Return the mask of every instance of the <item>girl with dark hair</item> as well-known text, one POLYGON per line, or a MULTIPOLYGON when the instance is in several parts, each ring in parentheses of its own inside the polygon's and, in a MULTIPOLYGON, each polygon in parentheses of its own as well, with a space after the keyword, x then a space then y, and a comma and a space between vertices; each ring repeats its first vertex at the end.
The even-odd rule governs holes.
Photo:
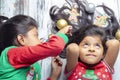
MULTIPOLYGON (((38 35, 38 30, 37 32, 38 27, 37 23, 34 19, 29 16, 23 15, 17 15, 9 19, 5 22, 3 24, 1 27, 0 32, 0 40, 2 44, 0 44, 0 80, 40 80, 40 67, 38 63, 36 62, 39 60, 46 58, 46 57, 55 56, 59 55, 67 42, 68 42, 68 38, 65 34, 69 33, 72 27, 70 26, 68 26, 60 30, 59 31, 59 32, 54 35, 52 35, 50 36, 48 41, 43 43, 42 40, 39 40, 38 35)), ((51 80, 55 79, 59 76, 55 76, 57 72, 54 71, 55 66, 56 66, 60 67, 56 64, 61 64, 59 60, 56 58, 54 58, 53 61, 53 71, 50 77, 51 80)))
MULTIPOLYGON (((78 46, 82 40, 84 40, 85 35, 84 34, 85 30, 86 32, 88 28, 86 28, 86 26, 91 25, 98 25, 95 27, 99 27, 100 29, 104 29, 103 33, 106 35, 107 36, 105 36, 108 41, 107 42, 105 41, 104 43, 106 42, 106 45, 105 45, 101 44, 104 49, 107 45, 107 49, 108 47, 105 58, 101 58, 102 60, 104 59, 111 68, 112 69, 114 64, 117 57, 116 57, 118 53, 119 49, 118 50, 119 45, 119 41, 116 40, 120 40, 119 34, 120 32, 120 26, 116 18, 113 10, 105 5, 104 4, 96 6, 92 3, 89 3, 85 0, 64 0, 69 4, 67 5, 63 5, 62 7, 54 6, 50 9, 50 15, 53 22, 54 27, 53 31, 58 31, 60 27, 64 26, 62 22, 64 21, 61 21, 61 24, 57 24, 60 23, 60 20, 66 20, 64 22, 65 26, 66 21, 68 25, 72 25, 73 27, 72 32, 72 36, 68 36, 69 38, 70 39, 68 44, 67 44, 62 52, 63 53, 59 55, 61 56, 59 57, 66 58, 66 54, 67 56, 67 64, 66 69, 68 66, 68 73, 70 70, 72 74, 72 70, 75 66, 78 61, 78 56, 75 58, 72 57, 75 55, 75 49, 77 50, 79 48, 78 46), (74 44, 72 45, 69 43, 78 43, 74 45, 77 46, 78 47, 74 47, 73 48, 74 44), (69 45, 71 50, 70 52, 69 50, 69 45), (73 56, 72 53, 72 49, 73 51, 73 56), (74 61, 74 60, 76 60, 75 64, 74 61), (113 52, 114 50, 116 52, 113 52), (67 55, 71 54, 70 55, 70 56, 67 55), (67 46, 67 51, 66 49, 67 46), (78 14, 75 14, 76 13, 78 14), (61 25, 62 23, 62 26, 61 25), (113 47, 110 47, 111 46, 113 47), (113 48, 113 51, 112 50, 113 48)), ((71 80, 76 80, 80 79, 84 80, 83 78, 79 78, 77 74, 75 73, 77 77, 77 79, 70 79, 71 77, 67 78, 71 80)), ((101 43, 103 43, 102 39, 100 37, 101 43)), ((100 77, 96 76, 98 77, 93 79, 97 79, 100 77)), ((86 64, 84 61, 80 60, 81 61, 86 64)), ((101 36, 104 36, 100 34, 98 34, 101 36)), ((89 79, 91 80, 91 78, 86 78, 89 79)), ((110 77, 111 79, 111 75, 110 73, 110 77)), ((76 70, 75 68, 73 71, 76 70)), ((104 54, 102 53, 101 53, 102 55, 104 54)), ((104 51, 106 50, 105 48, 104 51)), ((87 65, 89 64, 88 62, 87 65)), ((104 80, 106 79, 101 79, 104 80)), ((100 33, 102 33, 101 31, 100 33)), ((77 52, 76 53, 77 55, 77 52)))
MULTIPOLYGON (((99 27, 103 28, 105 31, 107 35, 106 35, 108 40, 109 39, 115 38, 119 40, 119 35, 116 35, 116 33, 118 34, 120 30, 119 31, 120 27, 120 26, 117 19, 116 18, 113 10, 105 5, 104 4, 95 6, 93 3, 89 3, 85 0, 74 0, 68 1, 70 0, 64 0, 70 5, 64 5, 61 7, 56 6, 52 6, 50 10, 50 16, 53 22, 53 30, 52 28, 53 32, 54 32, 58 31, 61 26, 59 23, 59 25, 56 23, 60 22, 61 19, 63 19, 68 23, 66 24, 71 25, 73 26, 72 33, 76 32, 79 29, 85 26, 92 24, 97 25, 99 27)), ((65 50, 63 50, 62 54, 59 55, 64 58, 65 58, 65 50)), ((75 37, 77 35, 76 33, 75 37)), ((72 38, 71 36, 70 38, 72 38)))
POLYGON ((106 39, 106 35, 105 30, 97 26, 93 25, 88 25, 90 26, 85 26, 82 28, 78 30, 74 33, 71 35, 73 35, 71 41, 67 47, 66 50, 66 57, 67 61, 66 64, 65 73, 67 77, 67 80, 79 80, 77 79, 84 80, 112 80, 112 75, 114 71, 113 67, 117 57, 119 49, 119 45, 120 45, 119 41, 115 39, 108 40, 106 39))

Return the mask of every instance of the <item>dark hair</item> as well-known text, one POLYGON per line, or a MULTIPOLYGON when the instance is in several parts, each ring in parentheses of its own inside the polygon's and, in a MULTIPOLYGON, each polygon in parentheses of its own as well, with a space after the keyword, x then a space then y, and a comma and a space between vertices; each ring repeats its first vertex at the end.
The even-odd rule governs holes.
POLYGON ((66 20, 68 24, 73 26, 72 32, 74 32, 78 29, 82 27, 82 25, 85 25, 92 24, 92 22, 88 17, 88 12, 87 14, 84 10, 84 5, 80 6, 80 8, 77 8, 77 11, 80 12, 81 10, 82 14, 79 14, 82 16, 77 16, 78 22, 76 23, 72 22, 69 20, 68 19, 70 15, 71 14, 69 14, 64 11, 68 11, 66 10, 70 11, 72 9, 67 6, 62 6, 60 9, 59 7, 55 5, 56 6, 52 6, 50 9, 50 16, 53 22, 54 22, 53 25, 53 30, 58 31, 59 30, 56 25, 56 22, 60 19, 65 19, 66 20))
MULTIPOLYGON (((6 22, 8 19, 8 17, 4 16, 0 16, 0 31, 1 29, 1 28, 5 21, 6 22)), ((0 51, 2 47, 1 34, 0 32, 0 34, 0 51)))
POLYGON ((75 32, 74 32, 72 36, 69 36, 70 41, 69 42, 68 44, 73 43, 77 43, 79 45, 80 42, 87 36, 91 36, 96 35, 101 37, 102 44, 104 48, 105 53, 107 48, 105 44, 107 39, 106 38, 106 34, 104 29, 99 27, 95 25, 87 25, 89 26, 85 26, 75 32))
POLYGON ((120 30, 120 26, 118 21, 116 17, 115 16, 114 11, 110 8, 106 6, 103 4, 104 5, 99 5, 96 7, 102 7, 104 11, 104 12, 110 17, 106 19, 108 23, 108 25, 104 28, 107 35, 107 36, 111 37, 115 37, 115 33, 116 33, 119 28, 120 30))
POLYGON ((73 28, 72 32, 74 32, 78 29, 82 27, 86 26, 90 24, 94 24, 94 18, 95 12, 98 7, 102 7, 100 8, 103 9, 103 10, 108 17, 107 17, 106 22, 109 24, 105 25, 105 27, 104 28, 107 35, 107 36, 111 37, 115 37, 115 33, 116 33, 119 28, 120 30, 120 26, 116 17, 115 16, 114 11, 110 8, 103 4, 101 5, 96 6, 93 4, 94 7, 90 8, 89 7, 90 2, 89 4, 86 0, 80 1, 81 0, 76 0, 73 2, 76 3, 77 9, 78 13, 79 11, 80 16, 77 16, 78 22, 76 24, 72 22, 68 19, 70 15, 69 13, 65 12, 66 10, 70 11, 72 9, 73 5, 70 4, 73 4, 72 0, 71 2, 66 0, 66 1, 70 6, 70 7, 68 6, 64 6, 64 5, 60 8, 57 6, 52 6, 50 10, 50 16, 54 23, 53 26, 55 31, 56 29, 58 32, 58 30, 55 24, 57 21, 58 20, 62 18, 66 20, 68 23, 68 24, 73 26, 73 28), (91 11, 92 9, 92 13, 91 11))
MULTIPOLYGON (((64 5, 61 7, 56 6, 56 5, 51 7, 50 12, 50 16, 53 22, 53 26, 52 31, 54 32, 58 31, 56 24, 57 20, 61 19, 61 18, 66 20, 68 23, 68 24, 73 26, 72 32, 73 36, 72 36, 73 38, 70 37, 70 42, 68 44, 74 40, 72 39, 77 39, 76 42, 78 41, 79 43, 79 40, 77 38, 78 33, 81 34, 83 34, 79 32, 83 32, 86 29, 88 29, 84 27, 86 26, 95 24, 94 23, 95 17, 95 12, 97 12, 97 10, 95 10, 99 7, 101 7, 105 13, 108 17, 107 17, 106 21, 108 24, 104 26, 106 27, 100 27, 105 30, 106 35, 108 39, 114 38, 115 37, 115 33, 116 33, 119 28, 120 30, 120 26, 117 19, 116 18, 113 10, 110 8, 104 5, 104 4, 96 6, 95 5, 91 3, 93 6, 94 7, 89 7, 90 3, 87 2, 87 0, 75 0, 73 1, 69 0, 65 0, 68 4, 70 6, 64 6, 64 5), (65 11, 69 11, 71 10, 73 6, 73 2, 76 3, 77 7, 77 10, 79 14, 80 12, 80 16, 77 16, 78 22, 76 23, 72 22, 68 19, 70 15, 71 14, 69 14, 65 11)), ((66 46, 60 55, 63 58, 65 58, 66 55, 65 54, 66 50, 65 52, 66 46)))
POLYGON ((4 20, 8 20, 8 17, 4 16, 0 16, 0 23, 4 21, 4 20))
POLYGON ((34 27, 36 27, 37 29, 38 26, 35 20, 29 16, 23 15, 17 15, 13 17, 6 21, 1 27, 0 32, 1 36, 0 37, 2 44, 0 46, 1 47, 0 51, 1 51, 6 47, 13 45, 17 45, 15 43, 15 39, 16 39, 18 34, 20 34, 24 35, 30 30, 34 27))
POLYGON ((8 20, 8 17, 4 16, 0 16, 0 27, 1 27, 3 23, 7 20, 8 20))

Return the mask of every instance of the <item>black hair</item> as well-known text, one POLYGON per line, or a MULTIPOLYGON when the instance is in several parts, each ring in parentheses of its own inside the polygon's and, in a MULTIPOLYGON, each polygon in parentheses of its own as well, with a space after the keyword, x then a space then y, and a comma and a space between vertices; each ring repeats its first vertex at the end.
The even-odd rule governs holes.
POLYGON ((110 38, 114 38, 115 37, 115 33, 116 33, 119 28, 120 30, 120 26, 118 21, 116 17, 115 16, 115 15, 114 11, 110 8, 103 4, 104 5, 99 5, 96 7, 102 7, 105 12, 109 17, 106 19, 108 23, 108 25, 104 28, 106 33, 109 39, 110 38))
MULTIPOLYGON (((0 16, 0 31, 1 29, 1 28, 5 21, 6 22, 8 19, 8 17, 4 16, 0 16)), ((0 51, 2 47, 1 35, 0 33, 0 51)))
POLYGON ((74 35, 69 37, 70 40, 68 44, 73 43, 75 43, 79 45, 82 40, 87 36, 95 36, 93 35, 97 36, 100 36, 102 43, 102 44, 104 48, 104 53, 106 53, 107 48, 105 43, 106 43, 107 38, 106 35, 105 30, 104 29, 99 27, 95 25, 87 25, 89 26, 85 26, 82 28, 73 33, 73 34, 74 35))
MULTIPOLYGON (((89 4, 91 3, 89 3, 85 0, 82 1, 78 0, 73 1, 76 3, 77 7, 77 11, 79 12, 80 16, 77 16, 78 21, 77 24, 74 23, 69 20, 68 19, 70 15, 71 14, 69 14, 65 12, 66 10, 70 11, 72 7, 64 6, 63 5, 60 9, 58 6, 52 6, 50 10, 50 16, 52 20, 54 22, 53 26, 55 31, 56 30, 58 31, 56 24, 57 20, 61 19, 61 18, 66 20, 68 23, 68 24, 73 26, 72 32, 74 32, 78 29, 82 27, 84 26, 82 25, 86 26, 90 24, 94 24, 94 14, 97 8, 100 7, 102 8, 105 13, 108 17, 107 17, 106 21, 108 24, 104 27, 103 28, 105 29, 106 33, 109 38, 111 37, 115 37, 115 33, 116 33, 119 28, 120 30, 120 26, 118 21, 113 10, 107 6, 103 4, 101 5, 96 6, 93 4, 94 5, 93 9, 91 9, 89 8, 89 4), (91 10, 93 11, 91 12, 85 8, 87 8, 91 10)), ((70 6, 72 6, 71 4, 70 6)), ((70 4, 70 1, 69 2, 70 4)))
POLYGON ((0 27, 1 27, 3 23, 7 20, 8 20, 8 17, 4 16, 0 16, 0 27))
MULTIPOLYGON (((56 6, 52 6, 50 9, 50 16, 53 22, 54 22, 52 26, 54 27, 51 29, 55 29, 53 30, 58 31, 59 30, 56 25, 56 22, 60 19, 65 19, 66 20, 68 24, 73 26, 72 32, 74 32, 78 29, 82 27, 82 25, 87 25, 92 24, 92 22, 88 17, 88 13, 86 13, 86 11, 84 9, 85 6, 83 5, 79 6, 79 9, 78 7, 77 10, 79 13, 81 10, 82 15, 81 13, 80 16, 77 16, 78 22, 76 23, 72 22, 69 20, 68 19, 70 15, 71 14, 69 14, 65 11, 69 11, 72 9, 67 6, 62 6, 60 9, 59 7, 55 5, 56 6)), ((79 3, 77 4, 79 5, 79 3)))
MULTIPOLYGON (((64 49, 60 55, 60 57, 65 58, 66 56, 66 46, 70 43, 74 42, 74 40, 77 44, 78 43, 80 42, 78 38, 77 39, 78 35, 79 32, 79 36, 81 34, 85 35, 81 32, 85 32, 83 31, 88 28, 84 28, 87 26, 95 24, 94 23, 94 19, 96 8, 101 7, 107 16, 110 16, 108 17, 107 17, 106 21, 108 24, 104 26, 106 27, 99 27, 105 30, 106 36, 108 39, 115 38, 115 33, 116 33, 119 28, 120 30, 120 26, 117 19, 116 18, 113 10, 105 5, 104 4, 96 6, 95 5, 91 3, 94 6, 91 8, 89 7, 89 3, 85 0, 74 0, 74 4, 75 2, 77 6, 77 10, 79 14, 80 12, 80 16, 77 16, 78 22, 76 23, 72 22, 68 19, 70 15, 71 14, 66 13, 66 11, 70 11, 71 10, 73 5, 72 6, 73 2, 71 1, 66 0, 66 1, 70 6, 71 7, 67 6, 64 6, 64 5, 61 7, 56 6, 56 5, 51 7, 50 12, 50 16, 53 22, 53 26, 52 30, 55 32, 57 32, 59 30, 56 25, 57 20, 61 19, 61 18, 66 20, 68 23, 68 24, 73 26, 72 32, 73 36, 71 38, 68 34, 68 36, 70 40, 70 42, 66 45, 64 49)), ((97 25, 96 27, 98 27, 97 25)), ((82 37, 81 38, 82 40, 82 37)))
POLYGON ((66 14, 65 15, 64 10, 70 10, 70 8, 66 6, 64 6, 60 8, 59 7, 55 5, 54 7, 53 5, 50 9, 49 13, 51 18, 53 22, 52 28, 53 30, 51 31, 56 31, 57 32, 59 30, 56 25, 56 22, 60 19, 64 19, 69 23, 68 19, 69 15, 70 14, 66 14))
POLYGON ((1 24, 4 20, 8 20, 9 18, 5 16, 0 16, 0 22, 1 24))
POLYGON ((5 48, 9 46, 16 45, 14 46, 18 45, 15 43, 15 39, 16 39, 18 34, 20 34, 24 35, 30 30, 35 27, 38 28, 37 22, 32 18, 30 16, 22 15, 17 15, 15 16, 14 16, 6 21, 1 27, 0 31, 1 37, 0 35, 0 40, 2 43, 0 46, 0 52, 5 48))

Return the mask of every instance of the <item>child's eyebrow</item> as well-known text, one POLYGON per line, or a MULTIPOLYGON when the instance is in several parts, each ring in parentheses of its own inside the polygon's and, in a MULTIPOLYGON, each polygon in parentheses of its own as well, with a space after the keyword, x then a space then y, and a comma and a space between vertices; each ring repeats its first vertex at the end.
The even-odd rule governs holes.
POLYGON ((86 41, 82 41, 81 43, 82 45, 87 43, 88 45, 88 42, 86 41))

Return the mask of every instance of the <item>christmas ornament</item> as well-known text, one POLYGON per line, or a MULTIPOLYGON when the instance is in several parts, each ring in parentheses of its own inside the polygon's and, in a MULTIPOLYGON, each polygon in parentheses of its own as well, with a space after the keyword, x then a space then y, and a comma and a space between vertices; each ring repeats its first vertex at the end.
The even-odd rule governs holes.
POLYGON ((116 39, 120 40, 120 29, 118 29, 115 35, 116 39))
POLYGON ((72 21, 76 23, 78 22, 78 21, 77 17, 80 16, 80 15, 77 10, 77 8, 73 7, 72 8, 69 12, 70 15, 68 19, 70 20, 68 21, 72 21))
POLYGON ((60 29, 61 29, 67 26, 68 24, 66 20, 64 19, 59 19, 56 24, 57 28, 60 29))

